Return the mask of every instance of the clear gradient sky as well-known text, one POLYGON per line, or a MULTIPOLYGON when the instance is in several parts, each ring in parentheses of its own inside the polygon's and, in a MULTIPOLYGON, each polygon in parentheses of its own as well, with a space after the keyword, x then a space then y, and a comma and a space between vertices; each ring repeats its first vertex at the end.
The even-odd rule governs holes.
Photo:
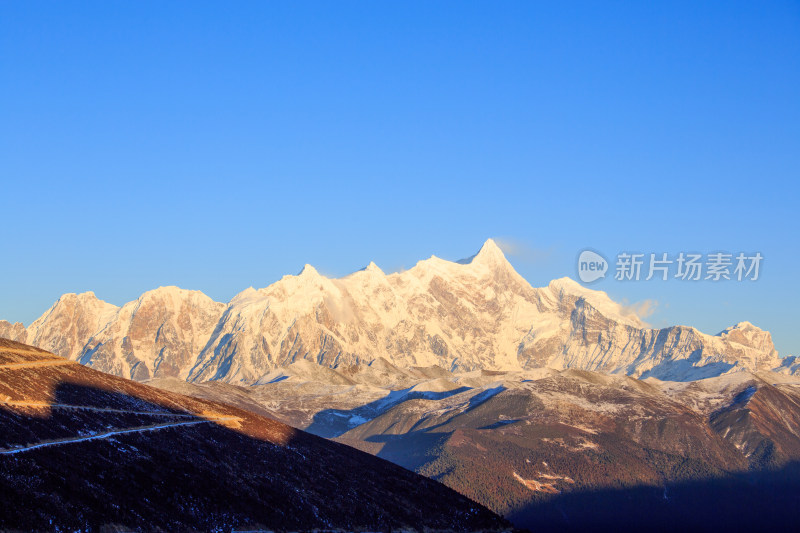
POLYGON ((798 201, 800 193, 800 2, 716 2, 36 2, 0 2, 0 7, 0 157, 2 248, 0 267, 0 318, 29 324, 63 293, 93 290, 100 298, 119 305, 163 284, 198 290, 224 302, 248 286, 263 287, 311 262, 323 274, 341 276, 374 261, 387 272, 407 267, 432 254, 451 260, 472 255, 488 236, 503 242, 516 269, 535 286, 564 275, 576 278, 576 255, 587 246, 603 252, 759 251, 765 257, 758 282, 621 282, 608 278, 591 285, 629 303, 651 300, 652 325, 688 324, 712 334, 744 319, 771 331, 781 355, 800 354, 798 201))

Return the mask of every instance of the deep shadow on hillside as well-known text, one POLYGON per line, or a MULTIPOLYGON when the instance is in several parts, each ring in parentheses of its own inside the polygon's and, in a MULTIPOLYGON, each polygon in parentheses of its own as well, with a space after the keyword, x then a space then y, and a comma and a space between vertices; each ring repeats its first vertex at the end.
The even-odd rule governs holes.
MULTIPOLYGON (((200 418, 174 418, 175 410, 166 411, 162 418, 139 414, 83 412, 55 408, 49 418, 32 417, 0 408, 4 449, 13 449, 13 445, 100 434, 110 428, 134 428, 193 421, 197 424, 127 433, 88 441, 63 443, 13 454, 0 454, 0 529, 49 530, 55 525, 68 529, 99 530, 113 523, 144 530, 230 530, 235 528, 306 529, 327 528, 386 530, 408 527, 464 531, 501 528, 503 522, 487 510, 439 484, 367 454, 299 432, 284 445, 258 439, 200 418)), ((57 392, 58 403, 107 396, 117 407, 133 404, 141 411, 158 411, 164 408, 133 397, 65 383, 57 392)))
POLYGON ((751 532, 758 531, 796 531, 800 522, 800 462, 793 462, 779 469, 735 474, 721 478, 668 484, 660 487, 641 487, 584 491, 560 494, 526 506, 506 515, 518 527, 528 528, 532 531, 574 532, 593 531, 647 531, 679 533, 699 531, 751 532))
POLYGON ((378 458, 230 406, 170 394, 77 365, 14 367, 15 359, 0 357, 0 514, 0 530, 76 530, 101 531, 121 527, 143 531, 229 531, 238 529, 307 530, 313 529, 386 531, 399 529, 471 531, 507 529, 508 523, 488 510, 440 484, 378 458), (41 390, 49 398, 46 407, 36 400, 41 390))

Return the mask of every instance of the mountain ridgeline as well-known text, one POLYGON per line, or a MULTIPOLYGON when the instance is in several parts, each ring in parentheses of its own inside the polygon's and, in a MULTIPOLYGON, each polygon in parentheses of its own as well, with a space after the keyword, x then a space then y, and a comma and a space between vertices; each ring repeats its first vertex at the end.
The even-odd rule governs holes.
POLYGON ((92 293, 66 294, 29 327, 0 320, 0 336, 27 343, 110 374, 141 381, 156 378, 176 378, 192 382, 215 380, 236 384, 254 384, 273 371, 304 359, 332 369, 368 364, 382 358, 400 368, 438 366, 452 372, 483 370, 576 369, 677 381, 701 379, 739 370, 794 372, 794 358, 779 359, 769 333, 744 321, 714 336, 683 326, 655 329, 601 291, 588 290, 569 278, 556 279, 544 287, 534 288, 516 272, 491 238, 469 259, 451 262, 432 256, 406 271, 386 275, 374 264, 340 279, 329 279, 307 264, 297 276, 287 276, 265 288, 244 290, 225 305, 199 292, 164 286, 120 307, 101 301, 92 293))

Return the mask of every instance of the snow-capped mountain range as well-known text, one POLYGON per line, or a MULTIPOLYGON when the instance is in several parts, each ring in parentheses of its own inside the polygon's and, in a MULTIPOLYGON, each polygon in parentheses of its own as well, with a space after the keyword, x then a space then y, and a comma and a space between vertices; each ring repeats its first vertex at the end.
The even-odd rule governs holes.
POLYGON ((373 263, 346 277, 331 280, 307 264, 297 276, 287 276, 263 289, 246 288, 226 304, 214 301, 201 292, 165 286, 145 293, 136 300, 119 307, 98 299, 93 293, 66 294, 29 327, 0 320, 0 336, 28 343, 111 374, 142 381, 157 377, 175 377, 194 382, 214 380, 251 385, 268 374, 303 359, 331 368, 370 364, 381 357, 399 368, 439 366, 451 371, 569 368, 680 381, 694 380, 740 370, 776 370, 791 374, 798 369, 793 358, 780 359, 773 345, 770 333, 744 321, 714 336, 683 325, 654 330, 625 307, 611 300, 604 292, 587 289, 569 278, 556 279, 544 287, 534 288, 516 272, 491 238, 469 259, 451 262, 432 256, 408 270, 387 275, 373 263))

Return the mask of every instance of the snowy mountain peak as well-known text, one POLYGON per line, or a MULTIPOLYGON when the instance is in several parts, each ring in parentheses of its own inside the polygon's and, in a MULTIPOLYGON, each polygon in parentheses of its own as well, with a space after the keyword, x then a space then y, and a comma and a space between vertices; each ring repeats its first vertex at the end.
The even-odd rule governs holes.
POLYGON ((307 278, 316 277, 320 277, 320 275, 316 269, 310 264, 305 264, 301 271, 299 272, 298 277, 309 277, 307 278))
POLYGON ((142 294, 136 301, 137 306, 148 305, 178 307, 185 305, 215 306, 224 305, 214 301, 202 291, 183 289, 176 286, 162 286, 156 289, 148 291, 142 294))
POLYGON ((70 293, 62 295, 47 311, 27 328, 26 340, 44 349, 72 359, 76 358, 92 334, 100 330, 110 321, 120 308, 97 298, 93 292, 85 292, 80 294, 70 293))
POLYGON ((365 272, 379 274, 383 275, 384 273, 374 262, 370 261, 370 263, 365 267, 359 270, 358 272, 365 272))
POLYGON ((733 326, 732 328, 728 328, 728 330, 735 329, 748 330, 763 331, 762 329, 748 321, 741 321, 733 326))
POLYGON ((402 368, 439 366, 448 370, 560 368, 573 368, 663 379, 708 377, 741 368, 760 370, 780 366, 770 334, 744 321, 714 336, 681 326, 654 330, 637 316, 639 306, 614 302, 605 292, 590 289, 567 277, 554 280, 544 287, 534 288, 512 268, 497 244, 490 238, 473 257, 456 263, 433 256, 418 263, 414 268, 386 276, 374 262, 342 279, 329 279, 307 264, 297 276, 286 276, 262 289, 247 288, 226 304, 215 302, 201 292, 163 286, 120 308, 98 300, 92 293, 65 295, 28 329, 0 322, 0 334, 17 338, 111 373, 139 379, 154 377, 178 377, 192 381, 221 380, 237 383, 255 383, 264 375, 303 359, 332 368, 364 365, 376 360, 402 368))
POLYGON ((184 298, 189 297, 193 294, 198 293, 203 294, 198 291, 193 291, 180 288, 176 286, 161 286, 153 290, 147 291, 140 296, 139 300, 154 298, 173 297, 184 298))
POLYGON ((605 302, 614 303, 605 292, 591 289, 585 287, 569 277, 563 277, 551 281, 547 287, 556 295, 567 294, 586 299, 591 303, 595 302, 599 303, 600 301, 605 302))
POLYGON ((104 310, 105 311, 118 309, 118 307, 97 298, 94 292, 89 291, 78 294, 74 293, 67 293, 60 296, 47 312, 33 323, 44 321, 48 316, 64 312, 64 310, 69 310, 69 312, 81 311, 88 309, 104 310))
POLYGON ((585 288, 577 282, 569 277, 563 277, 552 280, 549 284, 549 287, 559 290, 563 291, 577 294, 584 293, 591 290, 585 288))
POLYGON ((721 332, 716 335, 722 337, 733 335, 745 336, 750 337, 768 335, 770 333, 747 321, 742 321, 721 331, 721 332))
POLYGON ((57 300, 54 305, 58 305, 59 302, 75 301, 84 302, 89 302, 100 301, 96 296, 93 291, 87 291, 82 293, 66 293, 60 296, 57 300))
POLYGON ((457 261, 460 264, 473 264, 494 265, 503 264, 508 262, 505 256, 500 248, 493 239, 488 238, 477 253, 468 258, 457 261))

